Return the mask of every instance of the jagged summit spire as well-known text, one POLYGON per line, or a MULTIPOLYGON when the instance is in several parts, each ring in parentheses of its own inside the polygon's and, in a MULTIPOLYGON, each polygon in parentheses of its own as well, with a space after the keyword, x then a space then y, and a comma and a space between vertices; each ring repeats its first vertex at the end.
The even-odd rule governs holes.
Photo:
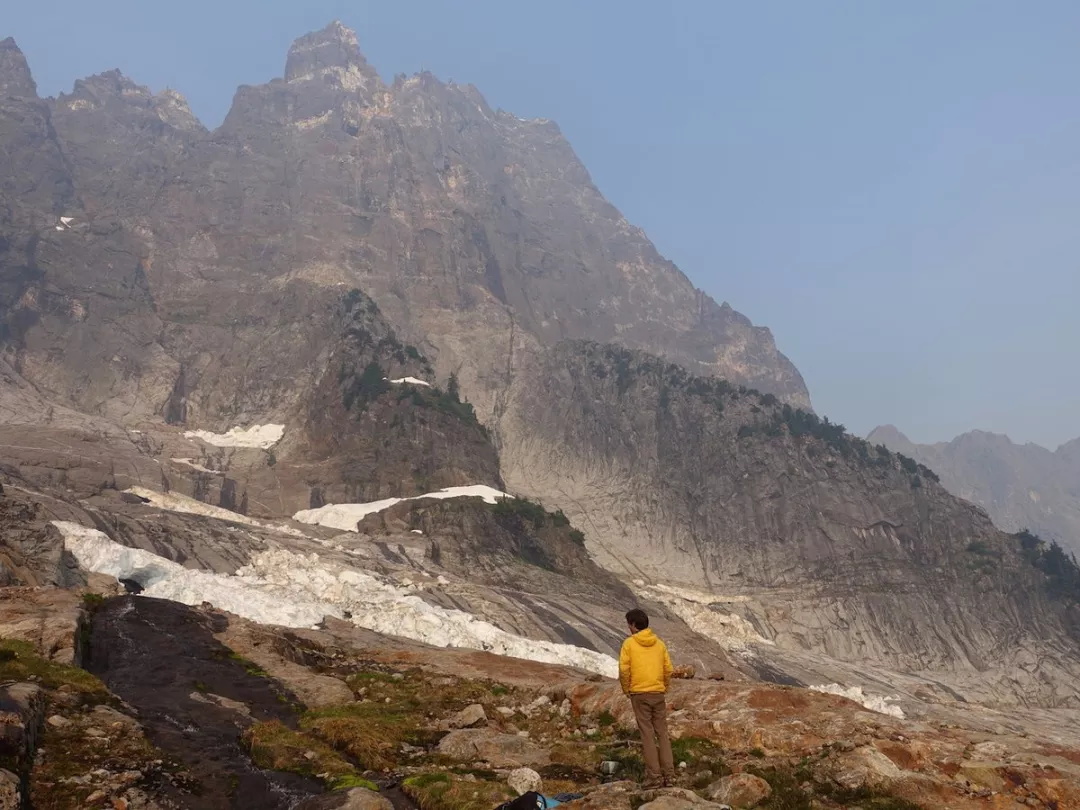
POLYGON ((306 35, 295 41, 290 49, 286 65, 285 78, 289 82, 300 81, 337 71, 358 73, 366 77, 377 79, 377 73, 367 62, 359 48, 358 38, 354 30, 335 20, 323 29, 306 35))
POLYGON ((24 55, 17 45, 14 39, 10 37, 0 41, 0 96, 20 96, 37 97, 37 88, 24 55))

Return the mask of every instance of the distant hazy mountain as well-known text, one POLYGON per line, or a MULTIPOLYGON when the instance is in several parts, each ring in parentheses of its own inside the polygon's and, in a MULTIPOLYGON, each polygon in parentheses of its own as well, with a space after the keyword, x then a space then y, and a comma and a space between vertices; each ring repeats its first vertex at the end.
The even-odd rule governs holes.
POLYGON ((1017 445, 1006 436, 980 431, 966 433, 946 443, 923 445, 913 443, 896 428, 890 425, 876 428, 868 437, 870 441, 911 457, 939 474, 943 485, 954 494, 983 506, 1000 528, 1010 531, 1026 528, 1048 540, 1056 540, 1069 551, 1080 555, 1080 438, 1067 443, 1054 452, 1035 444, 1017 445))

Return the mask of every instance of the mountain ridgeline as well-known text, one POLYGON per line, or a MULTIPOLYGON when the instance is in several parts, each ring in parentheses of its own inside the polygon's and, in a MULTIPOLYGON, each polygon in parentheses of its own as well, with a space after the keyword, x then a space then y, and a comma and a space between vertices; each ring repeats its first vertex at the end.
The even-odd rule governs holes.
POLYGON ((1028 530, 1051 542, 1057 542, 1069 554, 1080 555, 1080 439, 1066 443, 1055 451, 1033 444, 1017 445, 1006 436, 973 430, 950 441, 931 445, 915 444, 893 426, 875 428, 868 438, 906 454, 938 471, 944 484, 952 493, 982 506, 998 526, 1010 531, 1028 530))

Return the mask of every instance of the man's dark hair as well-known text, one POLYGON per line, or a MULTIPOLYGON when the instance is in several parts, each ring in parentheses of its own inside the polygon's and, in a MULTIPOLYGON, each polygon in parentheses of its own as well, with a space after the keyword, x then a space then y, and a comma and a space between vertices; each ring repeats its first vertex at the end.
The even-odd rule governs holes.
POLYGON ((639 631, 649 628, 649 619, 647 614, 638 607, 627 612, 626 617, 626 621, 633 626, 639 631))

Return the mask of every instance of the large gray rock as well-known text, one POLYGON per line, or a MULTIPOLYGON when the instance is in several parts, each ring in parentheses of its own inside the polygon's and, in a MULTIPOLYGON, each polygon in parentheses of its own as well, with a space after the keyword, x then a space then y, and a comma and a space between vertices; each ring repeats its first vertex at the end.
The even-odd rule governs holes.
POLYGON ((373 791, 363 788, 353 788, 348 790, 336 791, 306 800, 295 806, 295 810, 393 810, 393 805, 388 799, 373 791))
POLYGON ((484 761, 497 768, 514 768, 526 766, 543 766, 550 762, 549 752, 527 739, 516 735, 505 734, 486 729, 463 729, 450 732, 438 744, 438 753, 462 762, 484 761))
POLYGON ((739 809, 756 807, 772 794, 772 788, 765 780, 751 774, 742 773, 724 777, 708 787, 705 792, 708 797, 714 801, 724 804, 728 804, 739 809))
POLYGON ((900 770, 894 762, 873 746, 862 746, 841 756, 834 764, 831 777, 844 788, 853 789, 865 786, 874 787, 885 785, 904 776, 904 772, 900 770))
POLYGON ((28 775, 42 733, 47 702, 45 692, 38 685, 31 683, 12 683, 0 687, 0 757, 6 763, 10 763, 20 775, 28 775))
POLYGON ((19 810, 23 807, 21 782, 17 775, 5 769, 0 769, 0 810, 19 810))
POLYGON ((459 712, 453 716, 448 720, 448 724, 451 729, 462 729, 479 727, 487 724, 487 716, 483 706, 480 704, 472 704, 459 712))

